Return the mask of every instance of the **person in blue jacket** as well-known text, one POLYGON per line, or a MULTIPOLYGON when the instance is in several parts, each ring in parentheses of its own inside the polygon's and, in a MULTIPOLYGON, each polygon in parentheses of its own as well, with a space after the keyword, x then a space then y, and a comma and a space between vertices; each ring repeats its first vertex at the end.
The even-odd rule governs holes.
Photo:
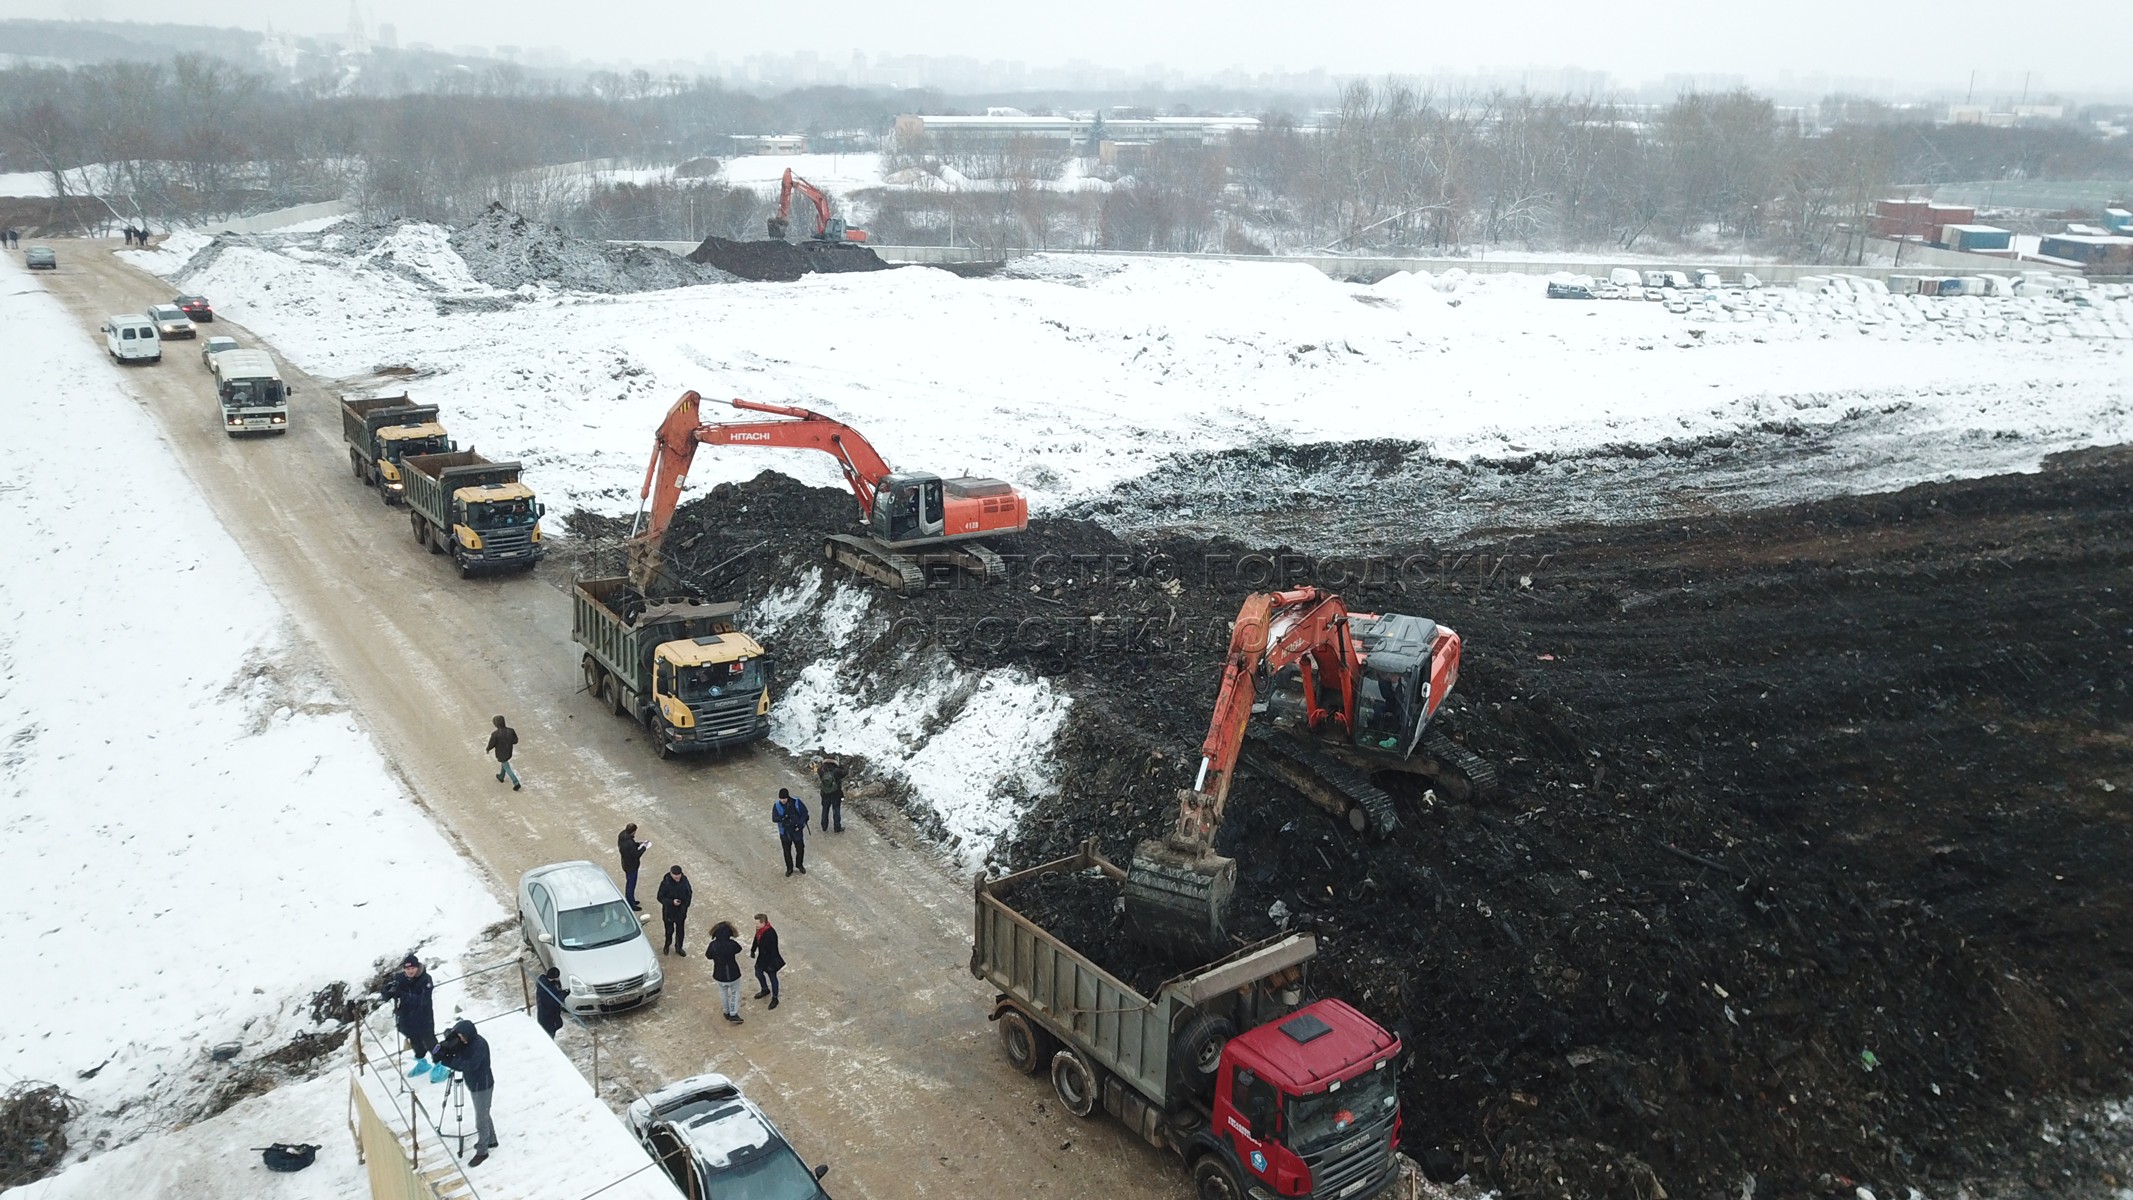
POLYGON ((788 789, 780 788, 770 813, 779 836, 786 869, 785 873, 789 878, 796 870, 805 875, 805 839, 810 823, 811 815, 803 800, 790 794, 788 789))
POLYGON ((489 1153, 498 1143, 491 1115, 491 1105, 495 1083, 488 1043, 476 1031, 472 1020, 460 1019, 431 1053, 436 1066, 460 1073, 475 1109, 477 1130, 476 1153, 467 1166, 479 1166, 488 1159, 489 1153))

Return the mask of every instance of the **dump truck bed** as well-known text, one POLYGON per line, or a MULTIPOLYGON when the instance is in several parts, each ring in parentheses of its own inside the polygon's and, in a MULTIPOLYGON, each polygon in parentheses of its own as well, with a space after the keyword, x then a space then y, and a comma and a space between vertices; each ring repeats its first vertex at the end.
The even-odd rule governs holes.
POLYGON ((519 480, 522 466, 516 462, 491 462, 476 452, 469 450, 438 454, 406 456, 401 461, 408 505, 440 528, 449 528, 450 493, 460 488, 508 484, 519 480))
POLYGON ((391 397, 344 398, 341 405, 344 424, 344 440, 367 458, 375 458, 377 453, 377 431, 383 428, 422 424, 435 420, 440 412, 435 405, 418 405, 405 394, 391 397))
POLYGON ((573 590, 573 637, 608 670, 630 683, 633 690, 644 691, 648 684, 654 649, 664 642, 735 632, 741 605, 733 602, 653 601, 628 620, 615 607, 619 595, 634 594, 627 577, 580 579, 573 590))

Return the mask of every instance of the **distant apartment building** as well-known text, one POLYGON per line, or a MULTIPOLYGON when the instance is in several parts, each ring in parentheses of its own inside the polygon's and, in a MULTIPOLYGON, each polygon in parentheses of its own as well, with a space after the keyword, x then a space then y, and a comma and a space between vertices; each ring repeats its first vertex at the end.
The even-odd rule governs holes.
POLYGON ((898 145, 909 148, 928 141, 961 149, 999 148, 1021 141, 1056 147, 1060 152, 1111 157, 1112 151, 1103 148, 1165 144, 1214 145, 1228 141, 1236 132, 1257 130, 1259 121, 1251 117, 1182 117, 1118 118, 1095 115, 1033 116, 1014 110, 995 109, 983 116, 899 115, 894 126, 898 145))

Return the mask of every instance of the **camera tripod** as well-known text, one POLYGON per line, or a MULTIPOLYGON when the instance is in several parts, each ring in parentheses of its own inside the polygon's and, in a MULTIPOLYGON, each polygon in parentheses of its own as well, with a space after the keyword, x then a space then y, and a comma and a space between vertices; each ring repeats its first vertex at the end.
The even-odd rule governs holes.
POLYGON ((444 1096, 439 1105, 440 1135, 444 1109, 450 1107, 453 1114, 454 1132, 450 1135, 455 1141, 454 1155, 463 1159, 465 1152, 464 1142, 468 1132, 465 1127, 466 1088, 463 1075, 456 1071, 451 1073, 444 1096))

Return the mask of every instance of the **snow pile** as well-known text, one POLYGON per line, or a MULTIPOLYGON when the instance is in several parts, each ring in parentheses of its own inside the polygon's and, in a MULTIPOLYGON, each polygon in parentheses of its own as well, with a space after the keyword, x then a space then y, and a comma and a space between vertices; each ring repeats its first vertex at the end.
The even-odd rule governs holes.
POLYGON ((0 409, 0 474, 16 482, 7 490, 9 571, 0 576, 0 797, 10 821, 0 848, 0 956, 47 995, 15 1007, 0 1028, 0 1065, 11 1078, 57 1082, 87 1104, 73 1141, 91 1150, 185 1122, 227 1100, 240 1070, 315 1026, 309 998, 329 983, 366 983, 379 960, 418 946, 448 956, 503 911, 408 796, 349 712, 291 642, 283 611, 134 404, 112 402, 127 386, 53 298, 18 279, 0 301, 0 343, 23 393, 44 397, 39 406, 0 409), (47 451, 51 422, 99 430, 97 458, 53 458, 47 451), (211 1063, 208 1049, 229 1041, 241 1047, 231 1066, 211 1063))
POLYGON ((405 225, 394 230, 358 259, 360 266, 397 273, 429 288, 448 292, 477 293, 491 289, 475 276, 453 246, 450 233, 438 226, 418 223, 405 225))
POLYGON ((451 234, 450 243, 473 278, 492 288, 509 291, 532 285, 546 285, 568 290, 619 294, 677 288, 730 279, 722 273, 699 267, 665 251, 631 245, 619 245, 571 237, 555 227, 535 224, 493 202, 483 215, 451 234))

